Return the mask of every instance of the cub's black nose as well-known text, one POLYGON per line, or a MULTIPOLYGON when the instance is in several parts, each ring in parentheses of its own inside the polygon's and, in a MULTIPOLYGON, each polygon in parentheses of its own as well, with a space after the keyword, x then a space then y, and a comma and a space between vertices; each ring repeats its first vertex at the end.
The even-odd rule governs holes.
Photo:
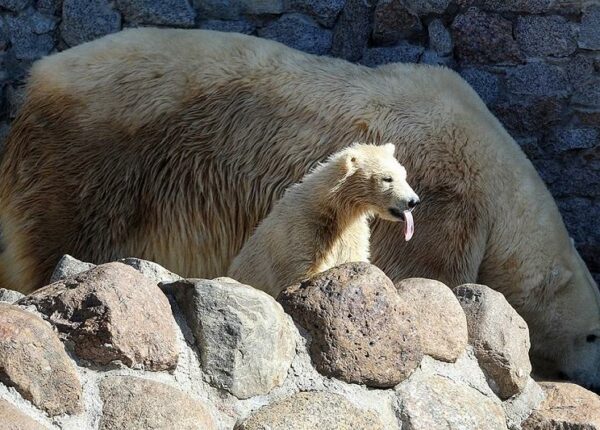
POLYGON ((412 209, 417 206, 420 202, 420 200, 418 199, 412 199, 408 201, 408 206, 411 210, 412 209))

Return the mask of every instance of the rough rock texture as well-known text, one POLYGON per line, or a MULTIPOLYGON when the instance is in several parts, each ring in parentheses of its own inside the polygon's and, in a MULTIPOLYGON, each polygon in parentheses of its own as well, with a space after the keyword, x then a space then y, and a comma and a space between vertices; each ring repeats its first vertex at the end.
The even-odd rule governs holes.
POLYGON ((461 306, 449 287, 438 281, 420 278, 410 278, 397 283, 396 287, 400 296, 409 306, 414 315, 414 321, 420 336, 423 353, 439 360, 453 362, 463 353, 468 343, 467 321, 461 306))
POLYGON ((24 297, 22 293, 15 291, 2 288, 0 288, 0 302, 13 303, 24 297))
POLYGON ((532 414, 533 410, 539 407, 545 397, 544 393, 540 385, 531 378, 529 378, 522 392, 504 401, 502 405, 506 415, 507 425, 510 430, 520 430, 522 425, 527 418, 532 414))
POLYGON ((65 254, 59 261, 56 266, 51 277, 50 282, 53 283, 76 275, 80 273, 88 270, 96 266, 94 264, 90 263, 83 262, 67 254, 65 254))
POLYGON ((121 17, 119 13, 112 9, 108 0, 104 0, 92 2, 77 0, 64 0, 62 10, 62 18, 61 27, 63 40, 70 46, 74 46, 120 30, 121 26, 121 17))
POLYGON ((367 42, 371 29, 372 25, 369 18, 375 5, 371 0, 347 0, 334 29, 331 51, 331 55, 351 61, 357 61, 362 57, 364 49, 367 47, 367 42))
POLYGON ((375 8, 372 37, 377 43, 386 44, 394 44, 402 39, 412 35, 422 30, 422 25, 418 16, 408 8, 403 0, 379 0, 375 8))
POLYGON ((440 19, 435 19, 429 24, 428 28, 429 44, 430 48, 441 55, 448 55, 452 53, 453 47, 452 39, 450 34, 440 19))
POLYGON ((307 14, 316 20, 320 24, 328 28, 333 27, 344 5, 346 0, 322 0, 318 1, 310 0, 289 0, 289 6, 291 10, 307 14))
POLYGON ((0 399, 0 422, 3 430, 43 430, 47 428, 24 414, 16 407, 4 400, 0 399))
POLYGON ((187 0, 163 0, 159 2, 151 0, 116 0, 118 6, 125 19, 130 22, 137 24, 163 25, 177 27, 193 27, 196 13, 187 0))
POLYGON ((241 399, 267 393, 284 382, 295 352, 295 346, 292 323, 279 304, 270 296, 265 293, 227 278, 213 280, 189 280, 176 282, 165 286, 167 293, 173 295, 183 311, 195 337, 200 351, 202 366, 214 385, 226 390, 241 399))
POLYGON ((100 395, 103 402, 103 407, 99 430, 123 429, 132 430, 168 430, 172 429, 183 430, 216 430, 217 428, 209 411, 203 403, 190 397, 179 390, 164 384, 141 378, 126 376, 108 376, 100 382, 100 395))
POLYGON ((374 67, 392 62, 417 63, 423 54, 424 50, 422 47, 404 42, 400 42, 397 46, 391 47, 370 48, 366 50, 363 57, 360 62, 365 65, 370 67, 374 67))
POLYGON ((82 411, 82 390, 74 364, 67 355, 62 344, 50 326, 39 317, 16 306, 0 303, 0 382, 13 387, 25 398, 52 416, 65 413, 72 414, 82 411))
POLYGON ((471 429, 506 430, 506 424, 504 412, 500 406, 474 389, 457 383, 441 376, 433 375, 411 379, 397 388, 400 418, 404 429, 411 430, 448 430, 471 429))
POLYGON ((143 275, 157 284, 172 282, 183 279, 178 275, 153 262, 136 258, 125 258, 118 261, 132 267, 138 271, 143 275))
POLYGON ((401 300, 392 283, 382 271, 367 263, 348 263, 329 270, 288 288, 280 294, 278 300, 297 323, 309 332, 312 337, 310 352, 315 367, 323 374, 339 378, 348 382, 364 384, 375 387, 391 387, 406 379, 419 364, 422 356, 418 334, 409 305, 401 300))
POLYGON ((327 54, 331 48, 332 38, 332 32, 321 28, 313 21, 309 18, 299 14, 288 14, 283 16, 278 20, 266 26, 262 29, 258 31, 259 36, 280 42, 292 47, 312 54, 321 55, 327 54))
POLYGON ((116 262, 101 265, 74 276, 49 285, 33 293, 21 300, 20 304, 33 305, 42 313, 70 340, 74 342, 75 353, 81 358, 104 365, 118 360, 130 367, 143 367, 149 370, 160 370, 171 369, 176 366, 178 354, 175 339, 174 322, 168 300, 155 283, 127 265, 116 262))
POLYGON ((516 38, 522 51, 529 56, 556 56, 558 57, 567 56, 573 53, 577 47, 575 36, 575 30, 572 24, 564 18, 560 16, 525 16, 518 18, 515 30, 516 38))
POLYGON ((370 411, 359 409, 342 396, 336 394, 321 392, 301 392, 262 408, 234 428, 237 430, 299 430, 310 429, 331 430, 350 430, 359 429, 380 430, 384 429, 376 414, 370 411))
POLYGON ((469 342, 474 348, 479 363, 495 393, 502 399, 506 399, 522 391, 527 383, 531 370, 531 366, 528 355, 530 344, 527 324, 508 303, 502 294, 482 285, 470 284, 465 284, 457 287, 454 291, 466 315, 468 328, 469 342))

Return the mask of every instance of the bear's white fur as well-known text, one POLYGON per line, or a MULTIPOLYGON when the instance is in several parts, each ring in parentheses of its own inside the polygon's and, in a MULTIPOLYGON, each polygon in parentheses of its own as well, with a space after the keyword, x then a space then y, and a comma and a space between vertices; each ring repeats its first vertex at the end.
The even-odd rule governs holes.
POLYGON ((0 255, 0 286, 28 292, 47 282, 58 259, 66 253, 95 264, 133 255, 157 262, 184 276, 215 277, 224 274, 243 244, 288 186, 298 181, 321 160, 352 142, 395 143, 397 159, 405 166, 422 202, 415 212, 419 230, 411 242, 404 243, 401 225, 375 221, 371 238, 371 260, 395 281, 408 277, 433 277, 451 286, 477 281, 502 292, 527 322, 531 331, 532 357, 538 370, 561 371, 581 383, 600 386, 600 340, 600 298, 599 291, 570 241, 555 203, 531 163, 473 90, 452 70, 422 65, 394 64, 372 69, 338 59, 308 55, 267 40, 240 35, 198 30, 145 29, 126 30, 45 58, 33 66, 25 103, 11 130, 0 169, 0 221, 5 249, 0 255))
POLYGON ((390 221, 406 221, 402 216, 418 202, 418 197, 406 181, 406 172, 394 156, 395 147, 392 143, 380 146, 362 144, 352 146, 332 155, 329 159, 304 177, 301 182, 290 187, 247 241, 229 269, 229 276, 241 282, 263 290, 275 297, 286 287, 305 278, 344 263, 358 261, 369 262, 370 219, 375 215, 390 221))

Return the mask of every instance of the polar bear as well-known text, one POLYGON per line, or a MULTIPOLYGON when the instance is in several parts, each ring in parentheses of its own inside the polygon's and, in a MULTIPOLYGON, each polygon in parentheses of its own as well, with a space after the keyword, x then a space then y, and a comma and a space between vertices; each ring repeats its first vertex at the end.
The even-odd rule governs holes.
POLYGON ((419 198, 406 181, 406 170, 395 158, 395 146, 389 143, 384 145, 355 144, 334 154, 308 174, 298 183, 287 189, 281 198, 247 241, 229 269, 229 276, 243 283, 254 286, 276 297, 284 288, 305 278, 347 262, 369 261, 370 219, 374 216, 390 221, 404 221, 405 240, 410 240, 414 228, 411 211, 419 202, 419 198))
POLYGON ((409 277, 435 278, 453 287, 466 282, 483 283, 503 293, 530 326, 532 346, 531 355, 537 371, 560 372, 585 385, 600 388, 600 293, 569 238, 556 205, 531 163, 473 90, 452 70, 424 65, 394 64, 372 69, 341 60, 302 53, 275 42, 242 35, 205 31, 143 28, 123 31, 42 59, 32 67, 25 103, 8 136, 0 171, 0 222, 5 250, 0 254, 0 286, 28 292, 45 284, 60 256, 67 253, 86 261, 100 263, 132 255, 157 262, 182 275, 211 278, 223 275, 249 236, 290 184, 297 182, 320 161, 354 141, 396 144, 396 157, 409 173, 408 181, 423 201, 414 212, 419 232, 407 243, 399 224, 376 221, 371 234, 371 261, 396 281, 409 277))

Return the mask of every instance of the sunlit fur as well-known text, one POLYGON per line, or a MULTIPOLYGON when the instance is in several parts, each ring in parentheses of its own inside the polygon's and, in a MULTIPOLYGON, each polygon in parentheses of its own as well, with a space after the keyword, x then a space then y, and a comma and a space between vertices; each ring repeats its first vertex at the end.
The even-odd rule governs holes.
POLYGON ((560 370, 581 382, 600 386, 600 342, 586 342, 587 335, 600 333, 600 294, 572 245, 554 201, 530 162, 472 89, 452 70, 421 65, 390 65, 372 69, 331 58, 307 55, 271 41, 240 35, 196 30, 137 29, 124 31, 43 59, 32 68, 27 98, 7 140, 0 173, 0 220, 6 249, 0 256, 0 286, 28 292, 47 283, 54 265, 64 252, 97 263, 131 255, 153 260, 184 276, 212 277, 223 275, 246 239, 287 187, 298 181, 320 161, 352 142, 396 143, 396 155, 423 202, 414 212, 417 228, 414 238, 405 244, 401 224, 376 220, 371 238, 371 260, 395 280, 411 276, 434 278, 453 286, 466 282, 482 282, 503 293, 529 323, 537 369, 560 370))
POLYGON ((409 209, 409 201, 419 199, 406 181, 406 172, 394 156, 394 144, 379 145, 354 145, 335 154, 304 177, 301 182, 290 187, 246 242, 230 268, 229 275, 235 279, 263 290, 276 297, 282 289, 307 277, 347 262, 369 261, 370 219, 376 214, 391 221, 402 221, 389 212, 392 207, 402 212, 409 209))

